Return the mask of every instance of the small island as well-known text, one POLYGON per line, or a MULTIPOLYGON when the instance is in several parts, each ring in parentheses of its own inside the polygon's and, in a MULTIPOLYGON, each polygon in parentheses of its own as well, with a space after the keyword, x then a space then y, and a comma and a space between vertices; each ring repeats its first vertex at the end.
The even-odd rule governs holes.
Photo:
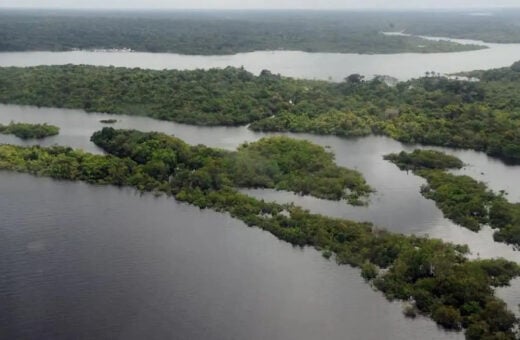
MULTIPOLYGON (((181 159, 188 164, 200 162, 207 165, 196 171, 198 185, 207 189, 218 189, 229 186, 237 188, 265 188, 290 191, 303 195, 311 195, 322 199, 339 200, 343 199, 354 205, 363 205, 370 194, 373 191, 360 173, 354 170, 338 166, 334 163, 334 155, 322 147, 307 141, 299 141, 284 136, 264 138, 254 143, 245 143, 234 152, 225 151, 201 146, 189 147, 181 140, 158 133, 146 133, 133 130, 116 130, 107 127, 93 135, 91 140, 102 149, 119 157, 129 157, 137 162, 150 161, 146 168, 150 170, 150 175, 165 181, 172 170, 180 166, 181 159), (193 150, 190 157, 173 156, 167 145, 185 145, 181 148, 193 150), (120 139, 127 141, 123 148, 115 143, 120 139), (157 151, 147 156, 143 154, 145 149, 157 151)), ((186 167, 191 169, 192 165, 186 167)))
POLYGON ((421 150, 417 149, 410 153, 407 153, 403 151, 398 154, 391 154, 384 156, 384 159, 396 164, 401 170, 412 170, 412 171, 420 169, 439 169, 443 170, 448 169, 459 169, 463 167, 464 163, 456 157, 434 150, 421 150))
POLYGON ((106 124, 115 124, 117 121, 117 119, 102 119, 98 121, 101 123, 106 124))
POLYGON ((0 133, 5 134, 12 134, 22 139, 42 139, 47 137, 54 136, 59 134, 59 127, 53 125, 45 124, 40 124, 18 123, 12 122, 7 125, 0 124, 0 133))

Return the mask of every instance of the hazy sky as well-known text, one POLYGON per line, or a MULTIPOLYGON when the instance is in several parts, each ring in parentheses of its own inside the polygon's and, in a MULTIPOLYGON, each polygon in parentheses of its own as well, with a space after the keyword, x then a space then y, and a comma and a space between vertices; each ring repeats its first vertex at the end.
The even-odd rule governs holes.
POLYGON ((52 8, 143 8, 200 9, 204 8, 211 9, 253 9, 257 8, 280 9, 361 9, 365 8, 376 9, 392 9, 405 8, 409 9, 428 8, 435 8, 439 9, 448 8, 506 7, 520 7, 520 0, 0 0, 0 7, 52 8))

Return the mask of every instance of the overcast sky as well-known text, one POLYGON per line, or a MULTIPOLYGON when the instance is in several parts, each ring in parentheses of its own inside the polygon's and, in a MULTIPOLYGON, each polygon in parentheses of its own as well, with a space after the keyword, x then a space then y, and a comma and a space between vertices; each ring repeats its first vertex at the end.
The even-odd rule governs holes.
POLYGON ((520 0, 0 0, 0 7, 48 8, 145 8, 156 9, 160 8, 179 9, 304 9, 394 9, 404 8, 408 9, 429 8, 468 8, 491 7, 520 7, 520 0))

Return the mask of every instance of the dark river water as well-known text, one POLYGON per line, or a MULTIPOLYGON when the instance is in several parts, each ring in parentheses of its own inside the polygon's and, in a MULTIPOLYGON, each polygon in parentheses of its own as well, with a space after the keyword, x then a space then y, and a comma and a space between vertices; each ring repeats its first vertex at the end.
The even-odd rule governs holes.
MULTIPOLYGON (((358 270, 328 262, 315 250, 295 248, 258 229, 251 228, 225 215, 180 204, 169 198, 138 195, 132 190, 59 181, 0 171, 0 279, 0 302, 4 311, 0 316, 1 338, 35 338, 166 339, 448 339, 463 338, 461 333, 445 333, 427 319, 408 320, 403 317, 401 304, 388 302, 361 279, 358 270)), ((338 164, 358 169, 376 191, 367 207, 352 207, 343 202, 333 202, 268 190, 243 190, 251 195, 281 202, 290 201, 316 212, 356 220, 370 221, 395 232, 426 235, 453 242, 469 244, 473 257, 491 258, 501 256, 520 262, 520 252, 492 240, 492 230, 488 228, 479 233, 473 233, 446 220, 433 202, 423 198, 419 191, 423 179, 402 171, 382 159, 383 154, 415 148, 383 137, 369 137, 349 140, 336 137, 288 134, 294 137, 308 139, 327 147, 336 154, 338 164)), ((245 127, 197 127, 153 120, 148 118, 86 113, 82 111, 0 105, 0 123, 14 121, 51 123, 61 127, 60 135, 41 141, 42 145, 62 144, 94 152, 102 152, 89 141, 90 134, 103 126, 99 119, 118 118, 115 128, 129 128, 173 134, 190 143, 232 149, 244 142, 257 140, 267 135, 250 131, 245 127)), ((511 201, 520 201, 520 167, 508 166, 481 153, 461 150, 447 150, 468 164, 461 172, 486 182, 495 190, 506 189, 511 201)), ((516 311, 520 299, 520 280, 515 280, 513 286, 497 292, 516 311)), ((0 135, 0 143, 31 144, 12 136, 0 135)))
POLYGON ((1 338, 64 339, 316 339, 461 339, 461 334, 443 332, 427 319, 408 320, 402 315, 400 303, 388 303, 382 295, 372 290, 360 277, 358 271, 326 260, 315 250, 295 248, 256 228, 250 228, 228 216, 178 203, 171 199, 136 195, 132 190, 56 181, 3 171, 0 175, 0 197, 2 245, 0 249, 0 301, 4 312, 0 314, 1 338))

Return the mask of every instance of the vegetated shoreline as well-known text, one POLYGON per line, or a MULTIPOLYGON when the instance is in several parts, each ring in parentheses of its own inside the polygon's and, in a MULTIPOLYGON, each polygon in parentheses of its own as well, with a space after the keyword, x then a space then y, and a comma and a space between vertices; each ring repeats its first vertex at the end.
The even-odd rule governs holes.
POLYGON ((14 67, 0 68, 0 103, 82 109, 91 112, 107 112, 119 114, 139 115, 182 123, 207 126, 233 126, 246 125, 254 131, 277 132, 301 132, 344 137, 366 136, 372 134, 389 136, 399 142, 477 150, 512 164, 520 164, 520 101, 517 95, 520 91, 520 63, 515 63, 511 67, 479 72, 480 82, 461 81, 440 77, 434 72, 427 72, 426 77, 398 83, 394 86, 387 85, 381 76, 366 82, 361 75, 353 74, 340 83, 295 79, 275 75, 266 70, 256 76, 240 68, 232 68, 188 71, 166 70, 161 71, 107 67, 66 65, 19 68, 14 67))
POLYGON ((450 174, 447 170, 462 168, 463 162, 457 158, 434 150, 415 150, 410 153, 402 152, 398 154, 385 155, 385 159, 395 164, 402 170, 411 170, 416 175, 424 178, 428 183, 421 188, 422 196, 435 201, 437 206, 444 214, 448 218, 457 224, 475 232, 479 232, 483 225, 488 225, 496 230, 493 236, 495 241, 513 245, 516 249, 520 249, 520 203, 510 203, 506 198, 506 192, 495 193, 488 189, 487 185, 468 176, 450 174))
MULTIPOLYGON (((331 218, 311 213, 293 205, 283 205, 261 201, 237 192, 237 185, 244 183, 233 164, 244 164, 220 150, 199 146, 190 146, 178 139, 161 134, 105 128, 92 136, 93 142, 105 150, 109 155, 94 155, 64 147, 26 147, 0 145, 0 168, 60 179, 80 180, 92 183, 130 186, 142 191, 155 191, 174 196, 177 200, 222 212, 226 212, 250 226, 255 226, 270 232, 279 238, 297 246, 311 246, 323 251, 325 257, 335 254, 336 262, 361 268, 361 275, 389 299, 411 301, 414 311, 428 316, 447 329, 465 329, 467 339, 481 338, 485 336, 508 339, 515 339, 514 328, 518 321, 501 300, 495 297, 493 287, 506 285, 511 279, 520 275, 520 265, 503 259, 489 260, 470 260, 465 257, 467 246, 457 246, 433 239, 395 234, 380 230, 371 224, 331 218)), ((288 156, 286 148, 311 147, 310 143, 276 138, 246 145, 246 159, 261 159, 264 163, 286 168, 297 177, 287 185, 289 190, 299 190, 299 181, 307 176, 298 171, 298 152, 288 156)), ((261 167, 259 171, 269 177, 270 167, 261 167)), ((322 163, 319 157, 311 159, 310 169, 314 169, 313 162, 322 163)))
MULTIPOLYGON (((477 44, 468 44, 454 43, 458 48, 451 50, 447 48, 435 50, 429 50, 425 48, 428 46, 422 45, 425 50, 419 49, 410 51, 404 50, 389 51, 351 50, 332 49, 328 50, 315 50, 292 48, 284 48, 282 47, 270 49, 254 49, 224 53, 199 53, 195 54, 191 53, 185 53, 174 50, 155 51, 143 50, 136 50, 125 47, 117 48, 95 47, 83 49, 75 48, 71 48, 60 50, 39 49, 33 50, 26 50, 0 51, 0 53, 40 52, 53 52, 57 53, 70 52, 105 53, 141 53, 164 54, 173 54, 188 57, 197 57, 201 56, 206 57, 227 57, 245 54, 251 54, 265 52, 297 52, 313 54, 340 54, 371 55, 390 55, 407 53, 416 54, 456 53, 477 51, 491 48, 489 46, 477 44)), ((448 37, 438 41, 427 39, 423 37, 412 35, 406 37, 418 38, 422 41, 432 41, 440 43, 452 43, 448 37)), ((380 33, 386 35, 384 31, 380 33)))

